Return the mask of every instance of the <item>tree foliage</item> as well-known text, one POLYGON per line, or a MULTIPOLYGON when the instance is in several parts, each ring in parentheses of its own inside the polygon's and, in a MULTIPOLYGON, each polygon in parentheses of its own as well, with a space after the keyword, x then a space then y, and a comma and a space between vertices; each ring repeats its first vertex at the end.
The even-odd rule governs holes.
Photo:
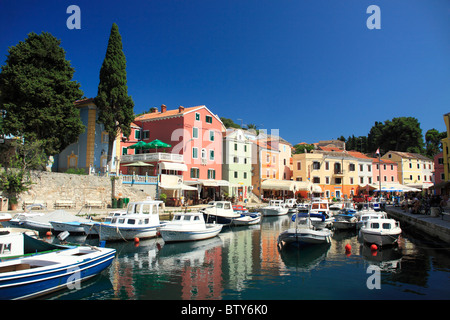
POLYGON ((8 194, 14 199, 21 193, 28 190, 32 182, 30 176, 30 170, 34 170, 41 169, 45 166, 47 158, 42 147, 43 146, 43 142, 39 140, 23 143, 17 139, 12 144, 10 147, 14 149, 14 151, 7 161, 4 169, 0 173, 0 190, 2 190, 8 194))
POLYGON ((105 131, 109 133, 108 163, 110 164, 112 157, 113 144, 119 132, 121 132, 126 136, 130 135, 131 129, 130 125, 134 118, 134 103, 132 99, 128 94, 126 67, 126 59, 123 52, 122 39, 117 24, 112 25, 105 57, 100 70, 100 82, 98 88, 98 93, 94 101, 98 109, 98 122, 104 125, 105 131))
POLYGON ((222 122, 226 128, 239 128, 240 130, 241 126, 235 123, 232 119, 229 119, 227 118, 222 117, 220 118, 222 122))
POLYGON ((294 149, 293 154, 307 153, 311 152, 314 148, 314 145, 310 144, 298 144, 294 146, 294 149))
POLYGON ((85 129, 81 121, 78 109, 74 106, 74 102, 83 96, 79 83, 73 80, 74 70, 66 59, 64 49, 60 46, 61 42, 49 33, 45 32, 40 34, 30 33, 26 39, 15 46, 9 48, 6 63, 1 69, 0 78, 0 108, 4 113, 4 118, 2 122, 2 133, 19 137, 23 137, 25 141, 41 140, 44 151, 47 156, 59 153, 69 145, 77 141, 78 137, 85 129))

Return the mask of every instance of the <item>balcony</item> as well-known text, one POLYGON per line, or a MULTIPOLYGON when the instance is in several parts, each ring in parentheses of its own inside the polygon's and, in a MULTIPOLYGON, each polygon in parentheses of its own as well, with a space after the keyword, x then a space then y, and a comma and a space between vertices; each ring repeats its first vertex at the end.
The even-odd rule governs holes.
POLYGON ((121 162, 124 163, 128 163, 140 161, 147 162, 172 161, 170 162, 183 162, 183 155, 179 154, 165 153, 143 153, 145 154, 126 155, 122 155, 121 158, 121 162))
POLYGON ((344 175, 344 171, 341 169, 337 169, 335 168, 333 173, 335 177, 343 177, 344 175))

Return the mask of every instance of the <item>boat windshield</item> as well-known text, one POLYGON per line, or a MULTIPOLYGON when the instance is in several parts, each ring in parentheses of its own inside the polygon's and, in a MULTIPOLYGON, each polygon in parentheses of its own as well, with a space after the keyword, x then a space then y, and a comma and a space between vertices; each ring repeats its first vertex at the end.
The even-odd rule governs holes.
POLYGON ((391 224, 389 223, 383 223, 382 226, 382 228, 387 230, 391 229, 391 224))

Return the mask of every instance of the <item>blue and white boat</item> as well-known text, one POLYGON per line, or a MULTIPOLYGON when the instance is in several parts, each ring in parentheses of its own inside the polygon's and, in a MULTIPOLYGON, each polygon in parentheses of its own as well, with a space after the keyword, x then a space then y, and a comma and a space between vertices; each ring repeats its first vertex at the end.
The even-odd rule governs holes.
POLYGON ((7 260, 0 263, 0 299, 5 300, 28 299, 43 295, 61 289, 75 289, 79 287, 79 283, 98 274, 109 266, 115 257, 116 249, 85 246, 80 246, 48 253, 43 253, 30 256, 7 260))
POLYGON ((110 223, 101 223, 97 225, 99 237, 100 241, 109 241, 132 240, 136 238, 142 239, 156 237, 157 235, 157 229, 162 226, 159 217, 160 205, 164 202, 156 200, 145 200, 147 201, 133 202, 129 202, 126 215, 115 217, 113 217, 110 223))
POLYGON ((300 247, 304 246, 326 244, 330 244, 332 234, 331 230, 325 228, 318 230, 314 227, 309 216, 304 217, 304 214, 294 214, 292 218, 291 218, 295 224, 294 227, 288 229, 280 233, 277 240, 278 246, 281 248, 286 245, 296 245, 300 247))
POLYGON ((83 228, 85 234, 89 236, 97 236, 99 235, 99 231, 100 225, 105 224, 110 224, 114 218, 127 215, 127 211, 121 210, 117 210, 109 213, 108 216, 103 219, 103 221, 94 221, 92 220, 88 222, 84 222, 80 224, 83 228))
POLYGON ((344 209, 334 216, 333 227, 334 229, 339 230, 352 230, 352 229, 356 230, 357 220, 358 220, 356 216, 355 217, 356 211, 357 210, 349 209, 344 209))

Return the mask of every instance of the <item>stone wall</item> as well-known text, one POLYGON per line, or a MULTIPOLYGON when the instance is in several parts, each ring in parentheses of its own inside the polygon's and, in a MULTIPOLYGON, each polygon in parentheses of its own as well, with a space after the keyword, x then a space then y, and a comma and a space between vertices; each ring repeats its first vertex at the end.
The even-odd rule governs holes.
MULTIPOLYGON (((70 200, 75 201, 76 208, 81 208, 88 200, 101 201, 108 205, 111 205, 112 187, 112 182, 110 177, 104 177, 50 172, 34 171, 31 177, 33 184, 30 190, 21 194, 19 198, 19 208, 23 205, 24 201, 33 201, 40 200, 44 201, 49 209, 54 207, 56 200, 70 200)), ((133 186, 126 184, 122 184, 120 179, 115 181, 115 196, 121 198, 128 198, 132 201, 140 201, 145 199, 150 195, 153 199, 155 194, 151 188, 137 185, 133 186)))

